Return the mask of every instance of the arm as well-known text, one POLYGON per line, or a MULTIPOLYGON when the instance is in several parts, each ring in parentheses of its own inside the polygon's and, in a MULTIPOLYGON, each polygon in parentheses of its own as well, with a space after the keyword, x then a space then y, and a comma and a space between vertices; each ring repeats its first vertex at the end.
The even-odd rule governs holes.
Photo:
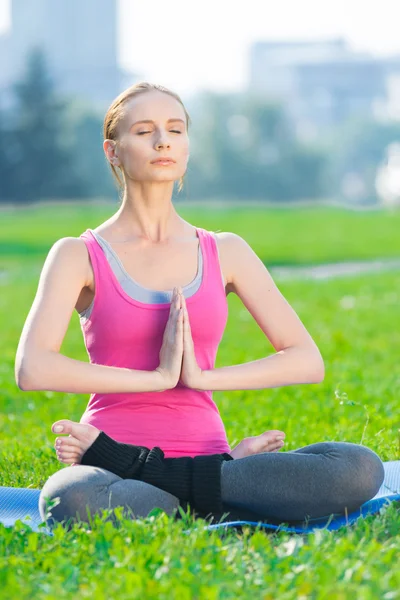
POLYGON ((280 292, 262 261, 247 243, 238 235, 231 233, 224 233, 219 236, 221 254, 230 274, 229 287, 242 301, 276 351, 276 354, 243 364, 202 371, 200 381, 194 387, 203 390, 226 390, 263 389, 305 383, 318 383, 324 380, 324 363, 318 348, 296 313, 280 292))
POLYGON ((59 352, 77 301, 82 290, 87 285, 89 274, 89 257, 84 241, 77 238, 62 238, 56 242, 50 250, 42 270, 36 296, 24 325, 17 349, 15 364, 15 376, 18 387, 22 390, 48 390, 72 393, 158 391, 167 389, 164 379, 159 371, 144 371, 93 364, 69 358, 59 352))
POLYGON ((93 443, 82 456, 80 464, 100 467, 112 472, 124 479, 138 479, 171 493, 183 501, 189 502, 200 515, 223 512, 221 496, 221 465, 224 460, 233 460, 232 456, 227 453, 192 457, 170 458, 166 459, 162 450, 158 446, 151 449, 141 446, 137 446, 121 443, 116 441, 101 431, 93 443))

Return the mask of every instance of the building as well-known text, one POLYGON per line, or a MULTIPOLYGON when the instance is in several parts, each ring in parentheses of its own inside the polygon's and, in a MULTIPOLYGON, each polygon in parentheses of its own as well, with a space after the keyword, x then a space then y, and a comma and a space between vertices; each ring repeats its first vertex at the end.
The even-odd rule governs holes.
POLYGON ((117 60, 117 2, 111 0, 12 0, 11 9, 11 31, 0 39, 0 94, 7 105, 12 103, 11 83, 22 78, 26 67, 28 54, 33 47, 41 47, 45 52, 49 69, 58 92, 76 97, 102 112, 121 91, 130 75, 131 83, 135 82, 135 76, 120 69, 117 60))
POLYGON ((389 110, 389 105, 398 105, 391 96, 396 92, 396 101, 399 93, 400 57, 378 58, 366 53, 357 53, 351 50, 344 39, 338 38, 334 40, 298 42, 258 42, 251 47, 250 65, 249 92, 283 101, 296 126, 300 137, 316 137, 327 128, 331 128, 351 117, 374 116, 382 119, 389 110))

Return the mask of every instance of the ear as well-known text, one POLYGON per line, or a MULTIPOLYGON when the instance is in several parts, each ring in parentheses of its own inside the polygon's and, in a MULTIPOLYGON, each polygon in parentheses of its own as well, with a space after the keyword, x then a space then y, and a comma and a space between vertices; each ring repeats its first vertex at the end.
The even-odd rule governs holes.
POLYGON ((120 162, 118 156, 118 151, 117 142, 114 140, 106 139, 103 143, 103 148, 105 153, 108 160, 112 165, 119 166, 120 162))

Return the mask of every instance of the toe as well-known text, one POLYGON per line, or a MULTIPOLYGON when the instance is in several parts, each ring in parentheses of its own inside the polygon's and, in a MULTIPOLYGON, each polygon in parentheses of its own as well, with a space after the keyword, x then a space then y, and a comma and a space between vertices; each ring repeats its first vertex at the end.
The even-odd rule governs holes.
POLYGON ((59 420, 54 423, 53 422, 52 429, 51 427, 53 433, 60 433, 64 434, 71 433, 72 427, 72 421, 65 419, 63 420, 59 420), (62 430, 59 429, 59 427, 62 427, 62 430))

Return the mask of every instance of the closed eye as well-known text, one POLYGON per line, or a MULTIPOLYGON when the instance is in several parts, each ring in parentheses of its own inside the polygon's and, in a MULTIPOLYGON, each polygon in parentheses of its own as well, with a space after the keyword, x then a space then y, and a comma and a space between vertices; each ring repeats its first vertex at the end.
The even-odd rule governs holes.
MULTIPOLYGON (((142 135, 146 133, 152 133, 149 131, 142 131, 144 132, 139 132, 138 135, 142 135)), ((177 133, 181 134, 183 132, 175 130, 171 130, 171 132, 177 133)))

